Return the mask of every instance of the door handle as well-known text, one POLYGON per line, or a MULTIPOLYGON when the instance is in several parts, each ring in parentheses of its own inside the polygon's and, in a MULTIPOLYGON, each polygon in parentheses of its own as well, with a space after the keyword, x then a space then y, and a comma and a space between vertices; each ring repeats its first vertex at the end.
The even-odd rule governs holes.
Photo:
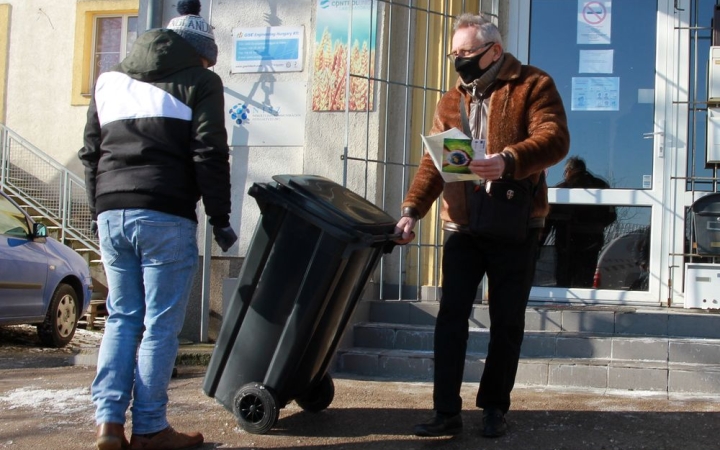
MULTIPOLYGON (((643 139, 653 139, 656 137, 664 138, 664 132, 660 131, 656 131, 658 132, 651 132, 643 133, 643 139)), ((663 158, 664 156, 664 139, 660 139, 658 143, 658 157, 663 158)))
POLYGON ((656 136, 662 137, 663 135, 664 137, 664 132, 660 131, 656 132, 651 132, 643 133, 643 138, 646 139, 652 139, 656 136))

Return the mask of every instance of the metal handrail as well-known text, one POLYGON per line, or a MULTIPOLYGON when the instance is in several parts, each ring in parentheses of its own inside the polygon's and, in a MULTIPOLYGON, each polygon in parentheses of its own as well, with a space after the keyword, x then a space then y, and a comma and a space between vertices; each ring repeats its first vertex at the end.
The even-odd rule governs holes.
POLYGON ((86 248, 98 254, 100 253, 99 243, 90 229, 91 217, 84 181, 57 161, 0 122, 0 185, 3 190, 16 196, 26 205, 38 212, 42 218, 59 227, 60 241, 74 240, 86 248))

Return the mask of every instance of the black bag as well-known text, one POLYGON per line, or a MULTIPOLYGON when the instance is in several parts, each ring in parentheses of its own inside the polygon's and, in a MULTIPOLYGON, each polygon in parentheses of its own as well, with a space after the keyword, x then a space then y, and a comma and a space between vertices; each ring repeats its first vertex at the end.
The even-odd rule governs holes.
POLYGON ((530 217, 532 209, 535 190, 530 180, 500 180, 489 181, 490 188, 488 193, 486 184, 476 184, 472 182, 466 182, 466 187, 469 216, 469 226, 470 232, 476 235, 502 239, 507 241, 518 242, 525 240, 528 234, 530 217))

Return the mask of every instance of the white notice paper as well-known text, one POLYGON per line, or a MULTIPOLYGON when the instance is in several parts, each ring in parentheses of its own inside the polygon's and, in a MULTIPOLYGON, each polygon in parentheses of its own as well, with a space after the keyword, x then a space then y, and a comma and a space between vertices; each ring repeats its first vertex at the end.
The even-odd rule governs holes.
POLYGON ((580 50, 579 59, 579 73, 592 73, 613 74, 613 50, 580 50))

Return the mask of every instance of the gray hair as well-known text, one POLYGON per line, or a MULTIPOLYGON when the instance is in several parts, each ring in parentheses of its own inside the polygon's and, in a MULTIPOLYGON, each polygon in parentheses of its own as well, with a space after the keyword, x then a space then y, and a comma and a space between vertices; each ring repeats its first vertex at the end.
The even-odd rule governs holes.
POLYGON ((484 43, 490 42, 494 42, 504 48, 501 35, 499 29, 489 20, 483 14, 477 15, 470 13, 464 13, 455 18, 454 31, 462 28, 473 27, 477 29, 477 38, 484 43))

